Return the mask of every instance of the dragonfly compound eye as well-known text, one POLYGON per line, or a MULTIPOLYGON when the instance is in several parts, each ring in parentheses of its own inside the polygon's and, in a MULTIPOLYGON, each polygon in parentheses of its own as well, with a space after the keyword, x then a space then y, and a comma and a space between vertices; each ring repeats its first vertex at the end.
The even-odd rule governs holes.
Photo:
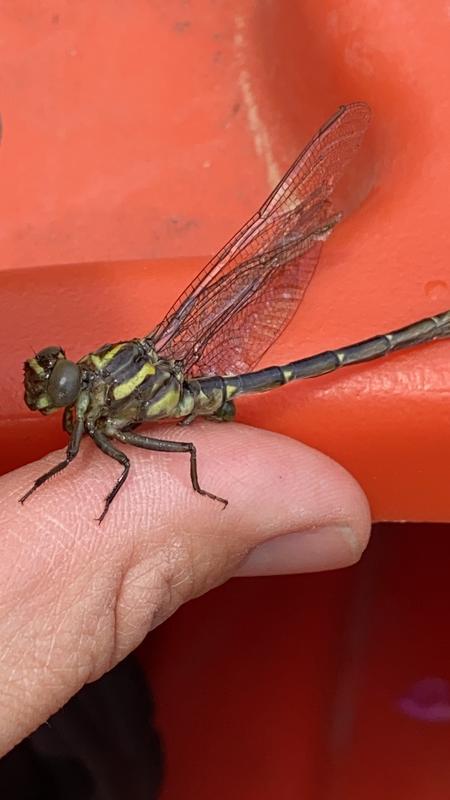
POLYGON ((48 381, 47 390, 51 405, 55 407, 61 407, 71 405, 77 397, 80 389, 81 379, 81 374, 79 366, 73 362, 63 358, 58 360, 52 370, 48 381))

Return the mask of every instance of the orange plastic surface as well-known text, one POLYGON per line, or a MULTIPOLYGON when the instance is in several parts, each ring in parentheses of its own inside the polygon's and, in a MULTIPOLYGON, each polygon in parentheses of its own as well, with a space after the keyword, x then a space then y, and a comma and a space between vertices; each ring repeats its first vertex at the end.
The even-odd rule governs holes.
MULTIPOLYGON (((7 470, 63 443, 58 420, 29 415, 22 404, 21 362, 33 348, 60 341, 74 357, 108 339, 142 334, 151 328, 208 253, 214 252, 254 211, 312 133, 340 103, 364 98, 375 112, 368 144, 348 182, 354 212, 329 240, 302 309, 264 363, 283 361, 395 327, 450 307, 448 194, 450 151, 450 72, 448 3, 387 3, 383 0, 303 0, 289 3, 246 0, 70 3, 66 0, 22 1, 1 7, 1 103, 5 134, 0 153, 0 243, 1 467, 7 470)), ((450 796, 449 723, 429 724, 400 714, 396 701, 416 682, 433 675, 450 682, 448 639, 448 528, 411 525, 375 531, 375 549, 360 568, 338 574, 234 582, 183 609, 151 637, 143 655, 150 670, 169 757, 164 800, 298 800, 440 800, 450 796)), ((375 519, 449 520, 450 344, 443 342, 240 403, 240 419, 297 436, 345 463, 367 490, 375 519)))

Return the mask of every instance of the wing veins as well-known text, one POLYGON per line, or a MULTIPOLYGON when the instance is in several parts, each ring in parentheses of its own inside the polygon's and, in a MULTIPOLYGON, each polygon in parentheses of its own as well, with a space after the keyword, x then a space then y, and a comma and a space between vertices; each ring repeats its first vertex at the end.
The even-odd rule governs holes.
MULTIPOLYGON (((208 263, 176 301, 163 320, 148 337, 162 356, 180 361, 186 370, 195 363, 200 370, 202 355, 226 324, 235 316, 238 329, 230 331, 235 352, 229 357, 236 360, 238 336, 250 325, 242 316, 242 311, 254 301, 255 309, 250 315, 255 324, 267 324, 273 332, 273 340, 277 335, 277 323, 268 305, 269 295, 280 316, 280 327, 291 316, 293 303, 300 302, 318 259, 319 246, 312 258, 303 260, 309 249, 326 238, 341 216, 331 211, 330 197, 347 164, 361 142, 370 118, 370 110, 365 103, 355 103, 340 108, 317 132, 260 208, 208 263), (289 266, 298 261, 298 278, 289 266), (272 292, 276 290, 282 293, 279 299, 272 292)), ((218 362, 226 363, 226 339, 212 347, 218 362)), ((242 347, 256 353, 258 345, 242 340, 242 347)), ((266 349, 267 334, 258 338, 266 349)), ((212 358, 210 349, 206 359, 212 358)), ((244 352, 241 361, 247 361, 244 352)))

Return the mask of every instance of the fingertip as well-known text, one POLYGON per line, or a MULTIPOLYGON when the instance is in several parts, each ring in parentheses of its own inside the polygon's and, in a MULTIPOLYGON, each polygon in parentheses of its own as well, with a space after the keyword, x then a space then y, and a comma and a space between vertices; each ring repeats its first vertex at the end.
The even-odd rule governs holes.
MULTIPOLYGON (((229 501, 218 516, 216 506, 193 492, 186 475, 187 465, 176 458, 171 460, 169 481, 173 483, 172 491, 159 494, 158 501, 162 516, 167 515, 188 534, 192 529, 209 565, 225 551, 229 563, 236 559, 233 574, 243 574, 240 564, 255 547, 293 533, 304 537, 296 557, 290 540, 290 565, 282 558, 278 567, 274 556, 269 570, 260 574, 309 571, 347 566, 358 561, 367 544, 371 525, 369 505, 362 489, 346 470, 327 456, 290 438, 244 425, 230 424, 219 429, 205 423, 189 431, 197 450, 200 481, 203 487, 218 493, 229 501), (341 531, 333 548, 329 532, 332 527, 341 531), (169 496, 174 502, 168 507, 169 496)), ((149 470, 148 461, 140 461, 138 469, 149 470)), ((139 506, 145 505, 145 491, 138 501, 139 506)))
MULTIPOLYGON (((49 536, 62 525, 69 530, 76 525, 81 540, 94 534, 102 539, 106 528, 109 541, 124 546, 124 557, 129 558, 129 546, 132 541, 142 553, 153 546, 156 530, 159 543, 179 529, 187 544, 194 537, 209 561, 219 540, 222 559, 226 550, 232 562, 235 553, 242 555, 267 541, 290 534, 300 534, 304 536, 296 564, 292 562, 291 571, 302 571, 302 559, 306 557, 306 543, 310 541, 311 552, 316 550, 320 530, 333 528, 345 531, 340 553, 331 558, 331 542, 326 547, 323 535, 323 565, 317 556, 317 568, 331 568, 339 563, 354 563, 361 556, 370 535, 370 509, 362 489, 346 470, 324 454, 287 437, 234 423, 218 427, 202 423, 189 429, 189 436, 197 447, 199 478, 203 490, 221 499, 222 507, 193 491, 189 477, 189 459, 187 454, 152 453, 134 448, 125 448, 132 459, 130 476, 105 516, 103 500, 117 476, 117 465, 96 451, 91 443, 86 443, 76 462, 61 475, 38 489, 25 506, 24 524, 29 524, 30 519, 45 520, 49 536)), ((171 427, 160 429, 160 437, 186 440, 186 431, 171 427)), ((34 465, 24 469, 36 477, 34 465)), ((315 562, 311 554, 310 570, 315 562)))

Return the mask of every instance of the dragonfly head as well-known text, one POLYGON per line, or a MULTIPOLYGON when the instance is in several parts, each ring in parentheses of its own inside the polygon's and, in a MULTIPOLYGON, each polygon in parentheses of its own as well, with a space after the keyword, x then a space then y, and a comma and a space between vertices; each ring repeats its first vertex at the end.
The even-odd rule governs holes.
POLYGON ((79 393, 81 385, 81 368, 75 363, 66 359, 64 350, 57 346, 51 346, 40 351, 34 356, 25 362, 24 369, 25 402, 31 410, 37 410, 46 415, 55 411, 59 408, 72 405, 79 393))

